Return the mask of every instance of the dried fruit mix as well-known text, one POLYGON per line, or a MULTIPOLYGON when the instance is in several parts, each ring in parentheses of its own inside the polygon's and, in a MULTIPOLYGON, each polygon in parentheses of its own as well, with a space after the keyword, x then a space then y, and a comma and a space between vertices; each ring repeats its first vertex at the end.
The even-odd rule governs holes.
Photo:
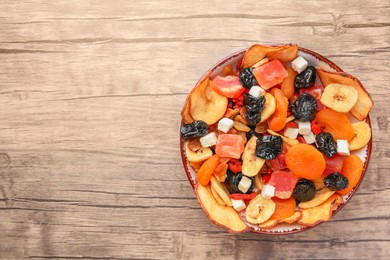
POLYGON ((211 220, 217 224, 226 227, 233 232, 241 232, 249 230, 246 223, 257 225, 262 229, 269 229, 280 223, 297 223, 304 226, 311 226, 330 219, 333 211, 344 202, 341 196, 347 194, 358 185, 363 169, 363 162, 353 151, 364 148, 371 139, 371 128, 364 120, 372 107, 372 100, 362 88, 360 82, 351 76, 345 74, 329 72, 314 67, 304 57, 298 56, 298 45, 267 46, 256 44, 248 49, 236 68, 230 65, 224 67, 221 74, 211 78, 209 73, 191 92, 182 111, 183 124, 181 128, 182 138, 186 140, 184 147, 186 158, 197 173, 196 193, 199 201, 211 220), (351 122, 349 113, 357 118, 357 123, 351 122))

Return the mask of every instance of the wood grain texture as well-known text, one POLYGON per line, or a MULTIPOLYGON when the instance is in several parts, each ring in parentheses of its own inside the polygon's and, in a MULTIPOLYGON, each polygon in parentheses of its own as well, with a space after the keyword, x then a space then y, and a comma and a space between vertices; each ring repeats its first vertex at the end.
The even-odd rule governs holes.
POLYGON ((327 1, 247 1, 175 1, 171 0, 105 1, 101 0, 13 1, 0 0, 0 259, 306 259, 388 259, 390 252, 390 168, 389 131, 390 4, 387 0, 327 1), (371 115, 373 131, 373 151, 369 169, 356 195, 346 207, 328 222, 301 234, 275 237, 253 234, 232 235, 211 224, 198 204, 181 164, 178 136, 181 108, 189 90, 206 71, 220 59, 255 42, 293 42, 327 56, 346 71, 358 77, 370 92, 375 102, 371 115))

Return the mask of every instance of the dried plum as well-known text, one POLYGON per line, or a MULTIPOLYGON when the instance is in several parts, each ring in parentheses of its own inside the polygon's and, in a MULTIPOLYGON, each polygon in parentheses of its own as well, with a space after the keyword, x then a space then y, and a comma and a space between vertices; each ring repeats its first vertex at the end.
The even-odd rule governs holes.
POLYGON ((253 74, 253 69, 251 68, 245 68, 240 71, 240 80, 244 87, 249 89, 253 86, 259 85, 256 79, 253 74))
POLYGON ((260 96, 259 98, 251 96, 252 95, 245 95, 244 101, 245 109, 246 107, 245 117, 249 124, 254 126, 255 125, 261 120, 261 116, 260 114, 264 107, 265 102, 265 98, 264 96, 260 96))
POLYGON ((246 137, 248 141, 253 135, 257 137, 258 138, 262 138, 262 134, 256 133, 252 127, 249 132, 246 132, 246 137))
POLYGON ((306 179, 303 179, 299 180, 293 191, 293 195, 297 201, 301 202, 308 201, 314 198, 314 197, 316 193, 316 189, 314 183, 310 180, 306 179))
POLYGON ((198 120, 193 122, 190 124, 186 124, 181 127, 180 131, 183 138, 186 139, 197 137, 201 137, 207 134, 209 130, 208 124, 201 120, 198 120))
POLYGON ((317 109, 317 105, 316 100, 314 97, 307 93, 302 93, 290 106, 290 110, 293 116, 297 119, 304 122, 310 121, 314 119, 317 109))
POLYGON ((316 78, 316 72, 315 67, 311 66, 308 66, 306 69, 296 76, 294 83, 295 88, 308 88, 314 85, 316 78))
POLYGON ((269 135, 267 136, 263 136, 263 138, 257 140, 255 155, 266 160, 272 160, 276 158, 282 151, 282 138, 279 136, 269 135))
POLYGON ((333 138, 332 134, 325 132, 321 132, 320 134, 316 135, 316 137, 315 138, 318 150, 325 154, 329 159, 337 153, 337 146, 333 138))
POLYGON ((340 190, 347 188, 349 184, 348 180, 345 176, 338 172, 334 172, 336 173, 329 174, 329 175, 325 177, 324 182, 325 186, 331 190, 333 191, 340 190))
MULTIPOLYGON (((240 172, 236 174, 228 170, 227 176, 228 175, 227 179, 225 181, 228 185, 228 191, 231 193, 244 193, 240 191, 238 187, 241 180, 243 176, 244 175, 240 172)), ((251 179, 251 185, 246 193, 247 194, 252 193, 255 186, 255 184, 254 177, 249 177, 245 176, 250 179, 251 179)))

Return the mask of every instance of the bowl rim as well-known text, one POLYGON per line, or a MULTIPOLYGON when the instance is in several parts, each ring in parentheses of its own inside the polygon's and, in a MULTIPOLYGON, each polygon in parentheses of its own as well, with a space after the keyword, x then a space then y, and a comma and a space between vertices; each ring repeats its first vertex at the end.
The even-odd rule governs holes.
MULTIPOLYGON (((333 212, 332 217, 340 211, 352 198, 355 193, 358 189, 365 176, 369 163, 371 157, 372 147, 372 129, 371 132, 371 136, 370 140, 367 145, 366 158, 365 162, 364 162, 362 174, 356 186, 348 195, 345 202, 341 205, 333 212)), ((247 49, 242 49, 227 56, 215 64, 203 75, 189 92, 183 106, 187 103, 187 100, 192 92, 196 87, 205 77, 210 75, 209 73, 214 71, 221 66, 230 60, 236 57, 245 53, 247 49)), ((314 228, 327 221, 323 221, 313 226, 303 227, 297 229, 293 229, 281 232, 269 231, 257 230, 250 226, 249 226, 249 231, 254 233, 268 235, 272 235, 276 236, 281 235, 285 235, 298 233, 314 228)), ((353 77, 353 76, 345 72, 337 65, 333 62, 327 58, 318 53, 303 47, 298 47, 299 51, 309 54, 313 56, 319 60, 325 63, 338 72, 344 74, 349 77, 353 77)), ((191 185, 194 191, 196 183, 192 181, 190 170, 188 168, 187 161, 183 147, 184 142, 179 130, 180 148, 179 146, 183 166, 186 173, 187 178, 191 185)), ((369 124, 371 130, 372 128, 369 113, 364 121, 369 124)), ((360 85, 366 94, 367 94, 371 97, 369 93, 365 88, 359 81, 360 85)), ((181 117, 180 128, 184 123, 181 117)), ((270 46, 275 46, 275 44, 264 44, 270 46)), ((215 225, 220 227, 222 226, 218 225, 211 221, 215 225)), ((222 227, 226 230, 226 227, 222 227)))

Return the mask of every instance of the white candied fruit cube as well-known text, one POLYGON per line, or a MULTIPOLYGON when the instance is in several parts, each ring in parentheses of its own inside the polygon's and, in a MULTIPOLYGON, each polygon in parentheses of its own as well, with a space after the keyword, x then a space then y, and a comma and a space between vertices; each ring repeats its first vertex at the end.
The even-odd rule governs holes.
POLYGON ((312 144, 315 143, 315 136, 313 132, 310 132, 310 134, 305 136, 304 134, 303 138, 304 138, 306 143, 308 144, 312 144))
POLYGON ((252 180, 245 176, 243 176, 239 183, 238 188, 241 192, 246 193, 249 189, 252 183, 252 180))
POLYGON ((265 94, 265 90, 259 86, 255 86, 251 87, 251 88, 249 92, 250 95, 254 97, 259 98, 259 97, 264 95, 265 94))
POLYGON ((297 128, 293 128, 287 127, 284 131, 284 136, 285 136, 291 139, 296 139, 299 133, 299 129, 297 128))
POLYGON ((269 199, 273 197, 274 197, 275 191, 275 187, 269 184, 266 184, 263 188, 261 194, 264 198, 269 199))
POLYGON ((303 57, 299 56, 297 58, 293 60, 291 64, 292 64, 292 68, 299 74, 300 73, 306 69, 308 65, 308 63, 303 57))
POLYGON ((244 200, 240 199, 242 200, 231 199, 233 208, 238 212, 239 212, 246 208, 246 204, 245 204, 244 200))
POLYGON ((347 140, 343 140, 337 139, 337 151, 340 155, 344 155, 345 156, 350 155, 349 144, 347 140))
POLYGON ((216 144, 217 142, 217 138, 215 132, 211 132, 213 133, 210 133, 200 138, 200 142, 203 147, 210 147, 216 144))
POLYGON ((310 122, 306 122, 298 121, 299 134, 304 135, 310 135, 311 131, 311 126, 310 122))
POLYGON ((234 121, 230 119, 225 117, 225 118, 220 119, 218 123, 218 130, 222 131, 222 132, 226 133, 233 127, 234 121))

